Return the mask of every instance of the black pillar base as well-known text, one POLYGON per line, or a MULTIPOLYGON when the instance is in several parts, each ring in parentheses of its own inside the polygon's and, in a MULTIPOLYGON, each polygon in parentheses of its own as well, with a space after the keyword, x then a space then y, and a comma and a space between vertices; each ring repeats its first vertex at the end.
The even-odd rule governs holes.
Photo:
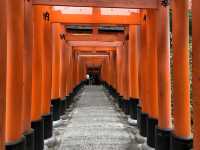
POLYGON ((137 126, 139 130, 141 127, 141 113, 142 109, 138 104, 137 109, 137 126))
POLYGON ((129 113, 132 119, 137 120, 137 106, 139 103, 139 99, 134 98, 130 98, 129 103, 129 113))
POLYGON ((50 114, 47 114, 42 117, 44 121, 44 139, 47 139, 52 137, 53 133, 53 120, 52 113, 48 113, 50 114))
POLYGON ((53 99, 51 102, 51 103, 53 107, 53 121, 57 121, 60 120, 60 113, 61 105, 61 101, 58 97, 58 99, 53 99))
POLYGON ((69 96, 66 96, 65 99, 66 103, 65 101, 65 109, 69 109, 70 108, 70 104, 69 100, 70 102, 69 96))
POLYGON ((62 100, 61 98, 60 107, 60 115, 64 115, 65 114, 66 100, 64 97, 62 100))
POLYGON ((139 128, 141 136, 146 137, 147 137, 147 124, 148 118, 148 114, 146 113, 141 112, 141 118, 140 122, 141 120, 140 125, 140 130, 139 128))
POLYGON ((119 96, 118 99, 118 105, 121 110, 123 107, 123 96, 119 96))
POLYGON ((123 112, 127 115, 129 115, 129 100, 125 100, 124 98, 123 103, 123 112))
POLYGON ((32 129, 34 129, 35 135, 35 150, 43 150, 44 146, 44 123, 43 119, 39 119, 41 120, 33 121, 31 124, 32 129))
POLYGON ((147 121, 147 143, 149 146, 154 148, 155 146, 155 133, 156 127, 158 124, 158 120, 153 118, 149 117, 147 121))
POLYGON ((156 150, 170 150, 170 143, 171 129, 161 129, 157 127, 156 128, 156 137, 155 146, 156 150))
POLYGON ((170 146, 170 150, 189 150, 193 148, 193 140, 192 138, 186 139, 179 137, 178 137, 173 134, 171 134, 170 146))
POLYGON ((6 144, 6 150, 26 150, 26 140, 24 136, 22 138, 15 142, 11 142, 6 144))
POLYGON ((35 148, 35 134, 33 129, 30 129, 30 130, 24 133, 24 135, 26 139, 26 150, 34 150, 35 148))
POLYGON ((72 91, 69 95, 69 104, 71 105, 73 102, 74 97, 74 93, 72 91))

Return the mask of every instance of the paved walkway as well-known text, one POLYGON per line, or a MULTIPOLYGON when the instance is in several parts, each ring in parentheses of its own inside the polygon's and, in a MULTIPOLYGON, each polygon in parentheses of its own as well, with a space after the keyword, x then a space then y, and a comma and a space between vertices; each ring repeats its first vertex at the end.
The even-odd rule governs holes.
POLYGON ((112 102, 106 94, 102 86, 94 86, 90 87, 86 87, 80 94, 79 98, 71 114, 71 118, 65 127, 62 131, 63 132, 61 140, 61 144, 59 150, 130 150, 137 150, 137 144, 133 144, 134 139, 135 137, 134 133, 129 131, 130 127, 126 121, 125 116, 117 110, 117 108, 112 102))

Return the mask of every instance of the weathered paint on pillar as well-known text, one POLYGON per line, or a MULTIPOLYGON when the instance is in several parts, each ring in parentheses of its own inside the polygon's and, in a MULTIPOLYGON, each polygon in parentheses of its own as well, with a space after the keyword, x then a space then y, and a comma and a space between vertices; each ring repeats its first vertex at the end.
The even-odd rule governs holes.
POLYGON ((45 115, 46 115, 50 113, 51 101, 50 102, 51 98, 52 78, 52 26, 50 22, 51 16, 51 7, 49 6, 45 6, 43 12, 48 12, 50 16, 50 18, 47 18, 49 17, 43 19, 44 24, 43 29, 44 33, 43 35, 43 39, 44 45, 42 53, 42 114, 45 115))
POLYGON ((159 111, 158 120, 159 120, 158 124, 159 128, 166 129, 170 129, 171 127, 171 90, 170 71, 170 53, 169 24, 169 7, 165 7, 161 6, 159 9, 159 14, 158 36, 158 101, 159 111))
MULTIPOLYGON (((59 91, 60 95, 60 98, 64 98, 66 95, 66 78, 67 74, 66 69, 66 50, 65 46, 66 46, 64 38, 61 42, 61 47, 60 52, 61 50, 60 55, 60 93, 59 91)), ((63 28, 62 30, 64 30, 63 28)))
POLYGON ((121 69, 122 61, 122 54, 121 56, 122 51, 122 47, 117 47, 117 89, 122 96, 122 87, 121 83, 122 73, 121 69))
POLYGON ((149 103, 148 98, 148 88, 147 84, 148 76, 148 64, 147 59, 148 61, 147 44, 147 30, 146 11, 144 11, 142 12, 142 16, 141 33, 141 42, 142 42, 141 46, 141 50, 140 65, 140 73, 141 81, 140 79, 141 95, 141 102, 142 110, 144 113, 148 113, 148 107, 149 103))
POLYGON ((110 72, 111 78, 111 83, 114 88, 116 88, 116 70, 115 59, 116 55, 115 57, 115 51, 111 51, 110 54, 110 70, 111 68, 110 72))
POLYGON ((139 89, 138 72, 138 62, 139 58, 138 53, 138 46, 137 26, 133 25, 130 25, 129 28, 129 49, 128 56, 129 76, 129 97, 135 98, 139 98, 139 89))
POLYGON ((7 3, 8 4, 7 11, 7 45, 7 66, 6 93, 6 142, 14 142, 20 139, 22 135, 22 108, 23 100, 22 102, 23 80, 23 62, 24 40, 24 1, 20 0, 8 0, 7 3), (17 34, 17 39, 16 37, 17 34))
POLYGON ((61 42, 60 35, 62 31, 61 24, 59 23, 54 23, 52 24, 53 28, 53 52, 52 69, 52 97, 51 95, 52 99, 60 98, 59 97, 59 90, 60 84, 59 80, 60 74, 60 58, 61 46, 61 42))
POLYGON ((193 18, 193 23, 192 27, 193 31, 192 38, 193 42, 192 44, 193 48, 192 55, 193 61, 192 76, 192 80, 193 84, 192 87, 193 95, 192 93, 193 104, 193 108, 194 118, 193 116, 194 122, 194 150, 200 150, 200 116, 200 91, 199 93, 200 85, 200 79, 199 81, 200 75, 200 71, 199 67, 200 61, 200 37, 199 39, 200 31, 199 25, 200 23, 200 11, 199 7, 200 5, 200 1, 198 0, 193 0, 192 10, 193 18))
POLYGON ((148 90, 148 98, 149 102, 148 109, 149 117, 156 119, 158 118, 158 79, 157 60, 157 32, 157 19, 158 21, 157 15, 158 11, 157 10, 149 9, 147 15, 147 51, 146 51, 148 54, 148 68, 147 66, 148 78, 147 82, 148 90))
POLYGON ((65 43, 66 47, 65 45, 66 49, 66 68, 65 66, 66 72, 66 95, 69 95, 70 89, 70 52, 69 54, 70 50, 69 47, 70 49, 70 47, 68 43, 67 42, 65 43))
POLYGON ((190 137, 191 133, 190 108, 190 92, 189 71, 189 29, 188 8, 188 0, 174 0, 173 2, 172 0, 173 20, 173 29, 172 27, 173 33, 173 39, 174 61, 173 60, 174 67, 174 132, 177 136, 181 137, 186 138, 190 137))
POLYGON ((43 6, 33 6, 33 17, 34 25, 33 23, 34 33, 34 46, 32 56, 32 64, 33 62, 32 69, 32 100, 31 115, 32 121, 36 121, 40 119, 41 119, 42 113, 42 90, 42 60, 43 42, 43 24, 44 26, 43 17, 43 6))
POLYGON ((25 23, 24 33, 25 39, 24 45, 23 60, 23 118, 22 116, 23 122, 23 127, 22 132, 26 132, 31 129, 31 111, 32 93, 32 60, 33 42, 33 30, 32 5, 32 1, 25 1, 25 8, 24 12, 25 18, 24 24, 25 23))
POLYGON ((7 3, 6 5, 7 0, 0 0, 0 15, 1 13, 0 20, 0 54, 1 52, 0 59, 0 65, 1 63, 0 72, 0 82, 1 80, 0 87, 0 123, 0 149, 3 150, 6 148, 4 147, 5 141, 5 123, 6 99, 6 67, 7 49, 7 29, 6 13, 7 3))
MULTIPOLYGON (((128 97, 129 91, 129 73, 128 68, 129 70, 128 62, 129 64, 128 59, 129 56, 128 55, 129 44, 127 39, 124 39, 123 45, 123 49, 121 54, 122 56, 122 65, 121 63, 122 69, 121 68, 122 72, 122 80, 123 78, 122 83, 123 81, 122 85, 123 95, 126 101, 127 100, 130 98, 128 97)), ((128 35, 129 33, 129 28, 127 27, 125 27, 125 33, 123 34, 128 35)))

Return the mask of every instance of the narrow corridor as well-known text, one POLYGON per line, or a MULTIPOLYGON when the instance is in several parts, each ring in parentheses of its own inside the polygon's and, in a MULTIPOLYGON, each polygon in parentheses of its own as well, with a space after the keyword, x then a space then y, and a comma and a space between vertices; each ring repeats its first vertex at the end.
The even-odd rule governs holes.
POLYGON ((134 136, 129 130, 129 126, 126 120, 124 115, 120 112, 113 102, 111 98, 107 95, 103 86, 91 86, 93 87, 86 86, 80 94, 77 102, 74 109, 73 109, 71 118, 68 123, 64 130, 60 150, 124 150, 129 149, 134 136))

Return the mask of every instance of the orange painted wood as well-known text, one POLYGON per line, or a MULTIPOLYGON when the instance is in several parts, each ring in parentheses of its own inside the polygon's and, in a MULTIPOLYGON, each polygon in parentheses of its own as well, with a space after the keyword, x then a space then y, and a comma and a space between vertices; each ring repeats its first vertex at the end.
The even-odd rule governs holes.
POLYGON ((61 47, 60 52, 61 50, 60 57, 60 89, 59 94, 60 92, 60 97, 63 98, 66 96, 66 80, 67 76, 66 67, 66 49, 65 40, 62 40, 61 43, 61 47))
POLYGON ((121 0, 92 0, 94 1, 88 0, 66 0, 68 1, 60 0, 33 0, 33 3, 36 5, 61 5, 81 7, 98 7, 117 8, 157 8, 158 2, 155 0, 125 0, 127 1, 121 0))
POLYGON ((156 119, 158 118, 158 76, 157 57, 157 38, 158 34, 157 29, 158 21, 158 12, 159 11, 150 9, 150 10, 147 11, 147 51, 146 51, 148 54, 148 65, 147 69, 148 75, 147 83, 148 89, 148 98, 149 102, 148 109, 149 117, 156 119))
POLYGON ((138 38, 137 33, 138 29, 137 29, 138 27, 134 25, 130 25, 129 28, 129 41, 128 56, 129 78, 129 97, 135 98, 139 98, 139 82, 138 73, 139 75, 138 68, 139 63, 138 46, 138 38))
POLYGON ((44 32, 43 27, 44 29, 43 13, 44 7, 40 6, 34 6, 33 9, 34 33, 38 33, 36 34, 34 34, 33 58, 32 75, 33 75, 32 82, 32 105, 31 109, 32 121, 36 121, 40 119, 43 114, 42 113, 42 53, 44 50, 44 45, 43 36, 44 32))
POLYGON ((25 22, 24 32, 25 40, 24 44, 23 61, 23 117, 22 115, 23 123, 23 127, 22 132, 26 132, 31 129, 31 112, 32 94, 32 60, 33 42, 33 27, 32 8, 32 2, 30 1, 25 1, 25 8, 24 12, 25 18, 24 24, 25 22))
POLYGON ((116 51, 116 48, 112 47, 106 47, 100 46, 96 47, 86 46, 75 46, 74 45, 73 50, 83 52, 99 52, 112 51, 116 51))
POLYGON ((66 40, 71 41, 101 41, 110 42, 117 41, 121 41, 125 39, 125 36, 122 34, 113 34, 115 35, 111 34, 95 34, 83 35, 79 34, 81 35, 70 34, 72 33, 67 33, 66 38, 66 40))
POLYGON ((68 52, 69 56, 69 82, 70 86, 69 89, 71 93, 73 89, 73 79, 72 81, 73 77, 73 68, 72 57, 73 57, 72 53, 73 51, 72 46, 69 45, 69 54, 68 52))
POLYGON ((23 61, 24 39, 24 1, 19 0, 11 1, 13 0, 8 0, 7 3, 8 4, 7 11, 7 62, 7 66, 6 93, 6 142, 14 142, 20 139, 22 135, 22 108, 23 100, 22 102, 23 80, 23 61), (18 38, 15 38, 17 34, 18 38))
POLYGON ((173 39, 174 61, 173 59, 174 67, 174 131, 175 135, 180 137, 187 138, 191 136, 191 131, 190 100, 190 96, 189 67, 189 25, 188 8, 188 4, 189 4, 188 0, 175 0, 172 2, 173 18, 173 39))
POLYGON ((121 68, 122 74, 122 80, 121 80, 123 95, 126 101, 127 99, 128 101, 128 93, 129 87, 129 83, 128 78, 129 80, 128 67, 128 41, 125 41, 123 47, 122 53, 121 54, 123 58, 122 59, 122 65, 121 63, 122 70, 121 68))
POLYGON ((72 87, 73 89, 76 85, 77 72, 75 71, 77 71, 76 68, 76 63, 75 59, 76 55, 75 57, 75 51, 72 51, 72 87))
POLYGON ((123 94, 122 87, 122 73, 121 68, 122 70, 121 66, 122 68, 122 55, 123 47, 118 47, 116 53, 117 51, 117 89, 121 95, 123 94))
POLYGON ((0 72, 0 82, 1 80, 0 87, 0 123, 0 149, 3 150, 6 148, 4 146, 5 142, 5 119, 6 109, 5 111, 6 105, 6 76, 7 58, 7 33, 6 35, 7 30, 7 26, 6 11, 7 5, 6 0, 0 0, 0 15, 1 13, 0 20, 0 55, 0 65, 1 63, 0 72))
POLYGON ((193 0, 192 10, 193 16, 193 23, 192 27, 193 29, 192 40, 193 47, 192 56, 193 60, 192 71, 192 84, 193 82, 192 89, 193 108, 193 112, 194 116, 193 115, 194 121, 194 150, 200 150, 200 125, 199 127, 200 123, 200 91, 199 93, 200 86, 200 82, 199 78, 200 74, 199 66, 200 62, 200 37, 199 39, 200 31, 199 25, 200 23, 200 8, 199 10, 200 1, 198 0, 193 0))
POLYGON ((140 15, 140 13, 134 13, 128 16, 123 16, 115 15, 117 16, 101 15, 101 16, 93 14, 94 15, 79 15, 67 14, 63 14, 59 11, 54 11, 51 22, 52 21, 54 23, 58 23, 73 24, 77 23, 78 24, 118 24, 122 25, 135 24, 141 24, 140 15))
POLYGON ((68 44, 66 43, 65 42, 66 52, 66 84, 65 82, 66 86, 66 96, 69 95, 70 91, 70 48, 68 44))
POLYGON ((121 46, 123 43, 121 41, 109 42, 95 41, 68 41, 69 45, 74 47, 75 46, 84 46, 97 47, 101 46, 106 47, 114 47, 121 46))
POLYGON ((159 121, 158 126, 163 129, 170 128, 171 128, 171 95, 170 66, 170 52, 169 26, 169 8, 160 6, 159 12, 159 16, 158 35, 158 98, 159 114, 158 119, 159 121))
POLYGON ((115 89, 116 87, 116 81, 117 83, 116 78, 116 65, 115 60, 116 62, 116 55, 115 51, 111 51, 113 52, 110 52, 110 67, 111 71, 110 69, 111 79, 111 84, 115 89))
POLYGON ((44 33, 43 28, 44 24, 43 17, 43 7, 41 6, 34 6, 33 9, 33 18, 34 24, 33 22, 34 34, 34 46, 32 56, 32 64, 33 62, 32 69, 32 102, 31 117, 32 121, 36 121, 40 119, 42 115, 42 52, 44 49, 43 35, 44 33))
POLYGON ((147 60, 148 62, 147 40, 147 21, 144 19, 147 13, 146 14, 146 10, 145 12, 144 10, 142 15, 143 21, 141 27, 141 53, 140 62, 141 76, 141 80, 140 84, 141 88, 141 101, 142 111, 146 113, 148 113, 149 98, 148 97, 148 85, 147 85, 149 73, 148 72, 148 64, 147 60))
POLYGON ((62 31, 61 24, 57 23, 53 23, 55 24, 52 24, 53 28, 53 52, 52 69, 52 97, 51 95, 52 99, 60 98, 59 97, 59 92, 60 84, 59 80, 60 76, 60 63, 61 47, 61 42, 60 35, 62 31))
MULTIPOLYGON (((42 114, 44 115, 48 115, 46 114, 50 113, 51 101, 51 97, 52 79, 52 26, 49 20, 43 20, 44 24, 43 29, 43 37, 42 41, 44 45, 43 47, 42 56, 42 114)), ((48 12, 50 15, 51 17, 51 7, 49 6, 44 6, 43 8, 43 12, 48 12)))

